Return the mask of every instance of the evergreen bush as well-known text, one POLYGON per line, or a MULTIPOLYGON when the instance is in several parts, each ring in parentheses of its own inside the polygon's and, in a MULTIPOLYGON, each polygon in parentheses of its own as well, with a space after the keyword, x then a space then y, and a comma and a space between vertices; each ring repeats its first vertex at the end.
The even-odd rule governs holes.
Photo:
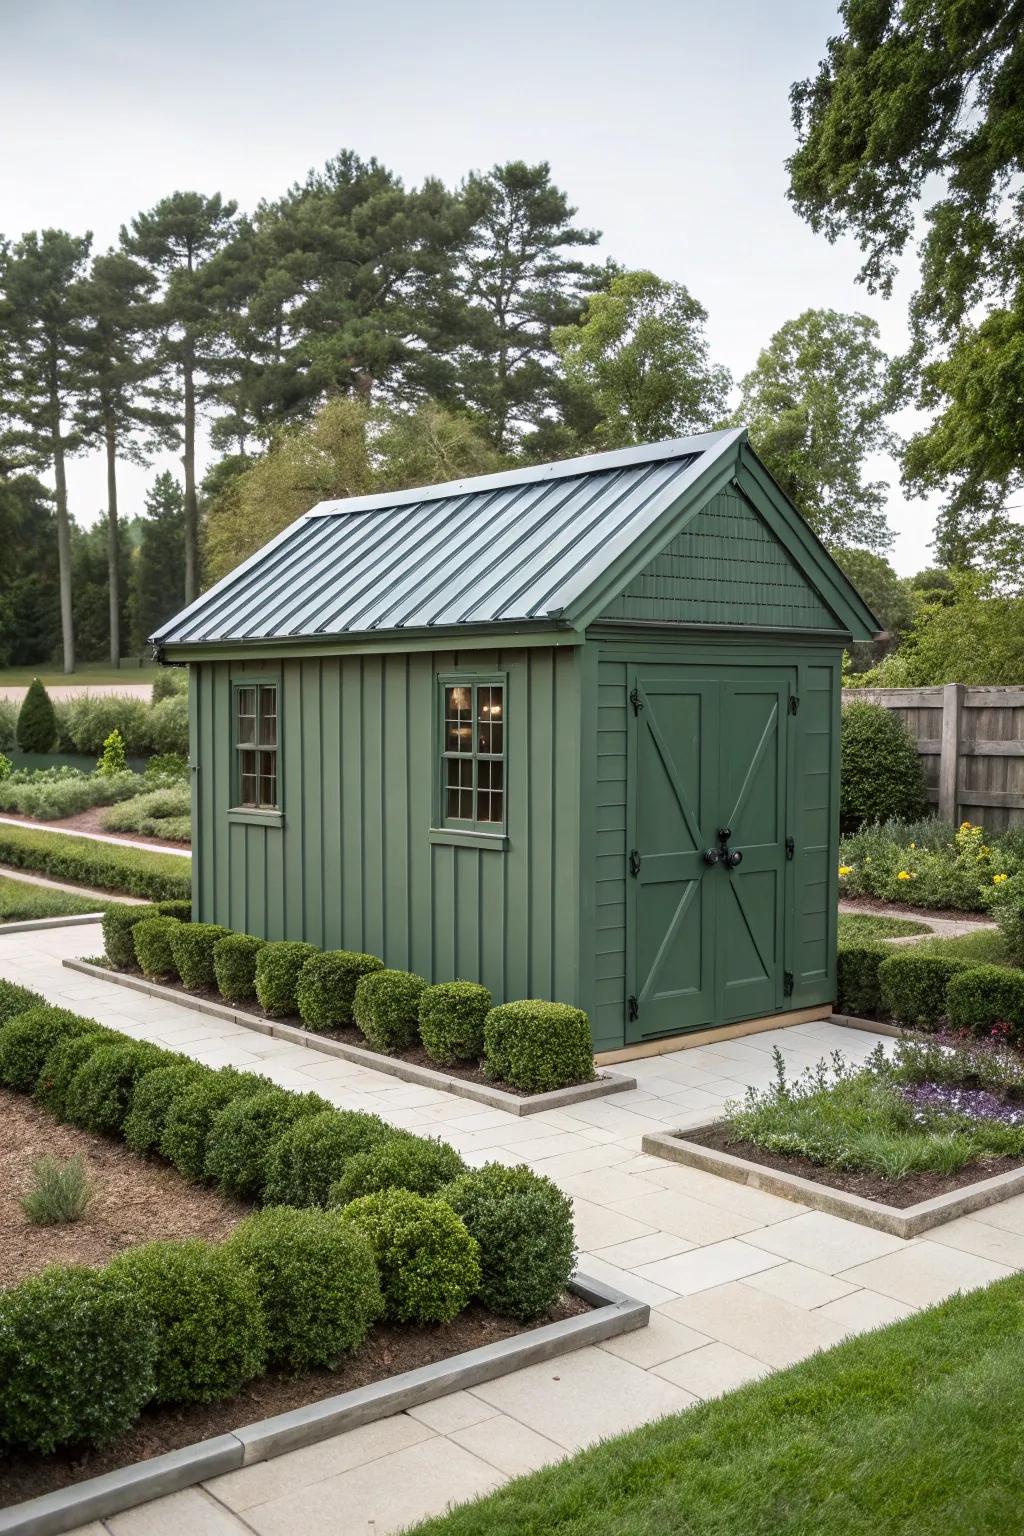
POLYGON ((946 1008, 951 1026, 957 1029, 967 1029, 978 1035, 990 1034, 998 1025, 1008 1026, 1009 1037, 1018 1044, 1024 1036, 1024 971, 1000 965, 988 964, 966 968, 951 976, 946 989, 946 1008))
POLYGON ((265 944, 264 940, 244 934, 230 934, 216 943, 213 953, 213 965, 215 981, 220 994, 226 1001, 236 1003, 251 1002, 256 998, 255 979, 257 957, 265 944))
POLYGON ((187 1179, 198 1183, 204 1176, 207 1141, 213 1121, 221 1110, 235 1098, 260 1092, 270 1086, 267 1079, 229 1069, 206 1069, 192 1083, 181 1087, 175 1094, 166 1113, 159 1151, 187 1179))
POLYGON ((17 745, 24 753, 45 754, 51 751, 57 741, 57 725, 53 704, 39 677, 33 679, 22 702, 17 721, 17 745))
POLYGON ((452 1208, 442 1198, 421 1196, 405 1190, 393 1189, 366 1196, 345 1206, 341 1214, 369 1239, 378 1267, 387 1320, 395 1322, 430 1323, 450 1322, 461 1312, 479 1288, 481 1276, 478 1246, 452 1208))
POLYGON ((198 991, 212 988, 215 984, 214 961, 214 946, 230 934, 228 930, 218 924, 194 923, 181 924, 170 934, 170 948, 175 969, 183 985, 189 990, 198 991))
POLYGON ((136 1085, 148 1073, 174 1063, 177 1058, 170 1052, 143 1041, 124 1040, 118 1044, 106 1044, 88 1054, 64 1092, 65 1119, 84 1129, 110 1135, 121 1135, 136 1085))
POLYGON ((568 1005, 540 1000, 524 1000, 497 1006, 488 1014, 484 1027, 485 1065, 492 1076, 528 1093, 539 1093, 592 1080, 594 1076, 592 1039, 587 1013, 568 1005))
POLYGON ((416 1043, 419 1029, 418 1014, 420 997, 427 984, 423 978, 413 973, 388 969, 380 969, 363 976, 356 987, 353 1008, 354 1021, 371 1046, 385 1053, 394 1054, 416 1043))
POLYGON ((213 1119, 207 1139, 204 1171, 225 1193, 242 1198, 257 1199, 262 1196, 267 1174, 267 1159, 273 1145, 299 1119, 329 1109, 327 1102, 315 1094, 299 1094, 271 1085, 260 1092, 231 1100, 213 1119))
POLYGON ((331 1189, 352 1157, 370 1150, 393 1137, 397 1133, 378 1116, 357 1111, 331 1109, 299 1119, 272 1146, 267 1156, 264 1198, 268 1204, 298 1207, 327 1206, 331 1189))
POLYGON ((969 962, 937 955, 921 954, 906 951, 892 955, 881 963, 878 971, 881 1007, 885 1015, 907 1026, 933 1029, 947 1013, 946 993, 951 977, 968 968, 969 962))
POLYGON ((882 963, 894 953, 892 946, 876 941, 862 941, 851 943, 839 943, 837 959, 837 1007, 839 1012, 856 1017, 875 1017, 881 1009, 879 970, 882 963))
POLYGON ((336 1183, 331 1188, 329 1197, 331 1205, 342 1205, 363 1196, 398 1187, 423 1195, 432 1194, 464 1173, 466 1165, 456 1151, 447 1143, 406 1133, 393 1135, 370 1150, 354 1154, 348 1161, 336 1183))
POLYGON ((177 976, 171 944, 171 937, 181 925, 175 917, 158 917, 144 919, 133 926, 131 930, 136 959, 144 977, 157 980, 177 976))
POLYGON ((419 998, 419 1033, 427 1053, 438 1064, 447 1065, 462 1061, 476 1061, 484 1054, 484 1024, 493 1002, 490 990, 479 984, 467 981, 455 981, 426 987, 419 998))
POLYGON ((5 825, 0 828, 0 863, 46 875, 52 878, 158 902, 169 899, 189 900, 191 891, 190 860, 179 855, 100 842, 61 832, 5 825))
POLYGON ((122 1131, 126 1145, 132 1150, 141 1154, 156 1152, 160 1147, 168 1116, 176 1097, 195 1084, 206 1070, 197 1062, 177 1060, 146 1073, 136 1082, 128 1112, 124 1119, 122 1131))
POLYGON ((75 1076, 91 1055, 102 1047, 124 1043, 125 1037, 105 1028, 98 1027, 93 1030, 80 1034, 72 1034, 59 1039, 46 1056, 35 1085, 34 1098, 55 1118, 63 1121, 69 1119, 68 1094, 75 1076))
POLYGON ((86 1019, 70 1011, 43 1004, 20 1014, 6 1024, 0 1032, 0 1085, 27 1094, 33 1092, 50 1052, 61 1039, 96 1031, 99 1027, 94 1021, 86 1019))
POLYGON ((265 943, 256 956, 255 981, 256 997, 264 1011, 272 1016, 294 1015, 297 1011, 296 989, 300 972, 307 960, 318 953, 314 945, 298 941, 279 941, 265 943))
POLYGON ((492 1162, 479 1169, 467 1171, 440 1193, 460 1217, 479 1245, 481 1268, 479 1299, 495 1313, 526 1321, 540 1317, 556 1303, 571 1279, 575 1261, 575 1242, 572 1203, 552 1181, 523 1166, 511 1168, 492 1162))
POLYGON ((127 770, 125 747, 124 741, 119 730, 115 727, 104 740, 102 752, 96 766, 96 774, 107 777, 124 774, 127 770))
POLYGON ((880 705, 857 701, 845 707, 842 714, 840 745, 841 762, 840 819, 844 830, 853 830, 867 822, 880 822, 892 819, 912 820, 923 815, 926 809, 924 775, 914 739, 898 716, 880 705))
POLYGON ((383 962, 372 955, 342 950, 315 954, 306 960, 300 972, 296 989, 297 1009, 304 1025, 312 1031, 326 1031, 343 1028, 353 1022, 352 1012, 357 984, 363 976, 382 970, 383 962))
POLYGON ((31 1009, 46 1004, 42 995, 8 980, 0 978, 0 1029, 10 1020, 31 1009))

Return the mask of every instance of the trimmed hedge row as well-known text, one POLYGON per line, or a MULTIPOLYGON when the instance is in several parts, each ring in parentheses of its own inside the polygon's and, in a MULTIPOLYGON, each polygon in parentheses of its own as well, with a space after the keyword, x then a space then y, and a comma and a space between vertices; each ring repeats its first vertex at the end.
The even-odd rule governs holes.
POLYGON ((898 951, 880 941, 841 945, 838 952, 837 1005, 840 1012, 856 1016, 890 1018, 907 1026, 932 1030, 944 1019, 954 1028, 985 1036, 1000 1027, 1014 1041, 1024 1040, 1024 970, 989 964, 978 965, 950 956, 915 953, 913 949, 898 951))
POLYGON ((211 924, 188 923, 188 916, 164 903, 154 907, 112 910, 103 923, 108 961, 120 969, 138 969, 152 979, 177 976, 190 991, 216 988, 228 1003, 256 1002, 272 1018, 297 1014, 310 1032, 327 1032, 355 1024, 373 1049, 397 1055, 421 1042, 429 1057, 443 1067, 482 1060, 488 1075, 528 1093, 544 1092, 593 1079, 594 1074, 590 1023, 583 1010, 542 1000, 522 1000, 493 1007, 489 989, 475 982, 459 981, 430 985, 417 974, 385 968, 381 959, 365 953, 341 950, 322 952, 300 941, 265 941, 211 924), (168 920, 183 917, 187 928, 168 920))
POLYGON ((127 1038, 90 1020, 50 1006, 28 990, 0 981, 0 1084, 33 1094, 62 1119, 122 1137, 134 1150, 165 1156, 186 1176, 266 1203, 220 1246, 196 1240, 151 1243, 119 1254, 102 1270, 57 1266, 0 1295, 0 1451, 51 1451, 68 1444, 104 1445, 134 1422, 146 1403, 205 1402, 231 1394, 265 1369, 331 1366, 362 1341, 377 1318, 416 1323, 450 1322, 475 1295, 497 1312, 525 1320, 544 1314, 568 1283, 575 1258, 571 1206, 554 1184, 524 1167, 469 1170, 451 1147, 390 1127, 376 1116, 333 1109, 315 1094, 294 1095, 251 1073, 207 1067, 174 1052, 127 1038))
POLYGON ((190 900, 191 888, 190 861, 178 855, 157 853, 73 836, 62 832, 43 832, 28 828, 1 825, 0 830, 0 863, 70 882, 156 901, 173 899, 190 900))

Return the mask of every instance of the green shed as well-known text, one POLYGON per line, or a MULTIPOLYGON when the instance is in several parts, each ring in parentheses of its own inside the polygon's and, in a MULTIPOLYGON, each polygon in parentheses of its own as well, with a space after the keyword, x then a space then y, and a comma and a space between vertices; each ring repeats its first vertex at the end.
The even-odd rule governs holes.
POLYGON ((840 673, 843 646, 878 632, 876 619, 757 458, 743 430, 731 430, 414 490, 321 503, 170 621, 152 638, 160 661, 189 665, 193 791, 194 900, 198 918, 259 935, 369 951, 433 980, 482 980, 499 1000, 542 996, 587 1009, 597 1052, 652 1051, 681 1033, 827 1009, 835 997, 840 673))

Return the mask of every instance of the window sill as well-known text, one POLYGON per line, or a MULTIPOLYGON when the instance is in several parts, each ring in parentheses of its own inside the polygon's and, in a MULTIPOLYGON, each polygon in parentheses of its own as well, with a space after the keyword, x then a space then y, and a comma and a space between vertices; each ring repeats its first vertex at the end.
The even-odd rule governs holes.
POLYGON ((229 823, 242 825, 283 828, 284 824, 284 814, 280 811, 241 807, 230 807, 227 813, 229 823))
POLYGON ((507 836, 501 833, 488 833, 450 828, 430 828, 428 835, 429 842, 433 845, 474 848, 495 851, 506 851, 510 842, 507 836))

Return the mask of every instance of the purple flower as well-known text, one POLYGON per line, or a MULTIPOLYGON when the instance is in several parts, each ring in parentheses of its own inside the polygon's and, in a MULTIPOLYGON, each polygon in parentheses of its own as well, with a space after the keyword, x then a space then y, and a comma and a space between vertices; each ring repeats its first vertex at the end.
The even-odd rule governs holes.
POLYGON ((905 1101, 920 1112, 919 1118, 923 1120, 927 1112, 955 1114, 971 1119, 997 1121, 1010 1126, 1024 1125, 1024 1106, 1008 1104, 987 1089, 966 1087, 954 1084, 925 1082, 911 1085, 901 1085, 899 1090, 905 1101))

